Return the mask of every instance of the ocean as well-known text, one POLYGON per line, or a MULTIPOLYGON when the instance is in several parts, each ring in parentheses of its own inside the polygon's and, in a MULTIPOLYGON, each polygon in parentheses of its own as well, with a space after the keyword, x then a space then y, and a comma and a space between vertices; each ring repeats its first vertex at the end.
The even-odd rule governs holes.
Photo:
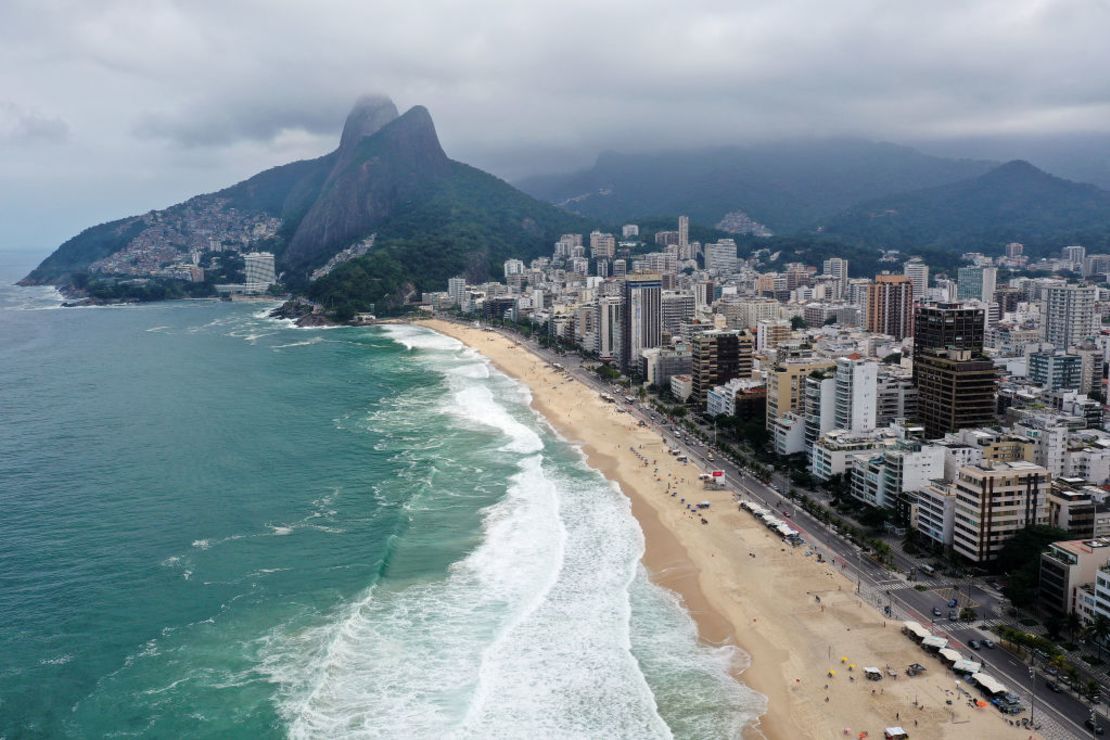
POLYGON ((63 308, 53 289, 10 286, 35 263, 29 254, 0 252, 0 713, 0 738, 75 737, 498 737, 733 738, 764 709, 764 699, 729 675, 744 654, 698 644, 694 624, 673 594, 652 584, 639 561, 644 542, 626 499, 530 409, 528 390, 452 339, 411 326, 303 330, 266 317, 266 305, 189 301, 123 307, 63 308))

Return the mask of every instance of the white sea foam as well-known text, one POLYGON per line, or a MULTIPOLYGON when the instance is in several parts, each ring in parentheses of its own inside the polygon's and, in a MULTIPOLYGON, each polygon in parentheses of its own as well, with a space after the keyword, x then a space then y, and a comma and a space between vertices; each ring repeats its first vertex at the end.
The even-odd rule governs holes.
POLYGON ((54 658, 44 659, 40 661, 40 665, 65 665, 73 660, 73 656, 70 654, 65 654, 54 658))
POLYGON ((276 350, 297 347, 314 345, 323 342, 324 338, 320 336, 314 336, 310 338, 302 341, 298 341, 272 346, 271 349, 276 350))
POLYGON ((290 526, 280 526, 270 525, 271 533, 275 536, 287 536, 293 534, 294 528, 290 526))
POLYGON ((420 391, 374 412, 371 426, 392 431, 385 449, 399 449, 396 460, 413 464, 399 475, 428 493, 404 505, 415 527, 441 503, 490 483, 480 469, 498 470, 516 452, 520 459, 503 498, 484 512, 482 543, 434 581, 381 582, 313 628, 292 625, 269 636, 259 669, 280 687, 278 706, 292 737, 611 737, 732 736, 761 710, 760 697, 730 678, 737 650, 699 647, 694 624, 675 597, 650 583, 639 561, 644 543, 626 498, 579 460, 545 461, 537 418, 524 411, 528 391, 455 345, 419 328, 386 326, 392 339, 422 352, 421 362, 441 372, 448 385, 447 399, 420 391), (480 447, 452 453, 460 427, 492 428, 509 440, 498 450, 480 447), (453 417, 450 433, 428 435, 428 412, 453 417), (487 464, 473 456, 481 449, 492 453, 487 464), (427 453, 449 443, 430 464, 427 453))
POLYGON ((463 343, 451 337, 420 327, 406 325, 391 324, 380 327, 382 331, 391 339, 403 345, 409 350, 423 350, 456 351, 464 348, 463 343))
POLYGON ((281 710, 290 722, 290 734, 295 737, 365 734, 388 736, 427 737, 448 735, 465 712, 480 669, 482 650, 519 614, 528 612, 541 598, 560 570, 563 548, 555 487, 544 475, 538 455, 525 460, 505 499, 487 511, 484 543, 468 557, 455 564, 445 582, 418 585, 397 591, 374 589, 320 628, 279 639, 263 664, 286 691, 281 710))
POLYGON ((455 392, 451 403, 447 405, 447 410, 463 422, 497 429, 511 439, 502 449, 509 452, 530 453, 537 452, 543 448, 543 443, 537 432, 515 418, 506 409, 494 399, 492 391, 486 385, 466 384, 462 389, 455 392))

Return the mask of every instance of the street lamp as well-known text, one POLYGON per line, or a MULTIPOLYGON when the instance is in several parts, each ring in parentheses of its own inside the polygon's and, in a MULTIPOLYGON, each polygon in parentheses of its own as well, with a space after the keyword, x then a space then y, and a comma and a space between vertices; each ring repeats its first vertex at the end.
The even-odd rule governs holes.
POLYGON ((1030 683, 1030 692, 1031 696, 1030 707, 1030 725, 1033 727, 1035 715, 1035 678, 1036 676, 1034 662, 1032 659, 1029 667, 1030 683))

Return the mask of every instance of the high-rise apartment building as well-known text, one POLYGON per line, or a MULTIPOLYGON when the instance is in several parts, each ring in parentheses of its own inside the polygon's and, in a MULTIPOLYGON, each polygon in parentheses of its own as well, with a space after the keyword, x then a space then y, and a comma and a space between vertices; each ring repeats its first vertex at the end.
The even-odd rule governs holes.
POLYGON ((686 250, 689 245, 689 216, 681 215, 678 219, 678 245, 681 250, 686 250))
POLYGON ((804 409, 806 377, 818 371, 826 371, 835 367, 835 363, 828 358, 815 356, 812 352, 806 351, 798 354, 785 357, 777 361, 767 376, 767 393, 766 426, 770 430, 779 418, 790 412, 801 414, 804 409))
POLYGON ((621 353, 622 344, 621 335, 623 324, 623 298, 619 296, 603 296, 598 299, 596 317, 594 322, 596 341, 595 351, 602 360, 611 361, 622 366, 621 353))
POLYGON ((1048 471, 1043 467, 1027 462, 985 462, 960 468, 955 482, 954 551, 974 563, 993 561, 1007 541, 1025 527, 1046 524, 1048 519, 1047 496, 1051 479, 1048 471))
POLYGON ((638 224, 626 224, 622 226, 622 239, 629 239, 638 237, 640 232, 638 224))
POLYGON ((1098 333, 1098 318, 1095 308, 1098 292, 1097 286, 1092 285, 1065 284, 1047 286, 1044 290, 1043 313, 1042 320, 1044 339, 1058 349, 1065 350, 1084 341, 1098 333))
POLYGON ((598 231, 593 231, 590 235, 590 246, 591 256, 595 259, 602 258, 611 259, 615 256, 616 248, 616 238, 611 234, 598 231))
POLYGON ((927 437, 933 438, 964 428, 990 425, 995 419, 997 371, 993 362, 982 355, 984 331, 984 310, 980 307, 966 307, 959 304, 929 304, 918 307, 914 340, 914 381, 917 387, 917 418, 924 426, 927 437))
POLYGON ((910 280, 913 287, 913 297, 915 301, 924 300, 927 294, 929 278, 929 266, 919 258, 912 258, 904 264, 904 273, 910 280))
POLYGON ((464 295, 466 291, 466 283, 465 278, 461 277, 448 278, 448 296, 452 305, 462 307, 464 295))
POLYGON ((1082 365, 1082 358, 1078 355, 1057 351, 1036 352, 1029 355, 1028 362, 1028 379, 1034 383, 1049 391, 1068 390, 1079 390, 1083 382, 1082 365))
POLYGON ((848 270, 848 260, 837 257, 832 257, 824 261, 822 273, 837 280, 838 288, 838 292, 835 298, 842 298, 846 293, 849 279, 848 270))
POLYGON ((1076 245, 1064 247, 1062 251, 1063 259, 1071 265, 1073 269, 1079 269, 1083 266, 1086 256, 1086 252, 1085 247, 1076 245))
POLYGON ((662 320, 663 331, 673 336, 678 336, 682 323, 692 320, 695 310, 695 298, 693 293, 686 291, 664 290, 662 294, 662 320))
POLYGON ((626 276, 624 283, 624 310, 622 336, 622 365, 626 373, 631 368, 638 368, 642 350, 660 346, 662 339, 662 287, 661 276, 657 274, 641 274, 626 276))
POLYGON ((875 282, 867 287, 866 300, 866 330, 890 335, 899 340, 913 335, 913 286, 910 278, 904 275, 883 274, 876 276, 875 282))
POLYGON ((733 239, 723 239, 717 242, 706 244, 704 249, 705 259, 705 269, 710 272, 731 273, 736 271, 738 263, 737 246, 733 239))
POLYGON ((753 363, 754 340, 750 333, 733 330, 699 332, 692 336, 692 368, 693 396, 700 407, 704 407, 709 390, 734 378, 751 378, 753 363))
POLYGON ((997 276, 997 268, 991 267, 970 266, 958 268, 957 276, 958 285, 957 290, 957 300, 980 300, 987 303, 991 303, 996 288, 997 276))
POLYGON ((878 363, 855 355, 837 358, 835 372, 836 387, 835 418, 836 428, 857 432, 866 432, 875 429, 877 408, 877 381, 878 363))
POLYGON ((975 353, 981 353, 984 345, 985 327, 984 308, 968 306, 957 303, 933 303, 918 306, 915 313, 914 346, 915 354, 928 349, 946 349, 970 350, 975 353))
POLYGON ((266 290, 275 282, 276 278, 274 254, 267 252, 252 252, 244 255, 245 271, 245 281, 249 290, 266 290))

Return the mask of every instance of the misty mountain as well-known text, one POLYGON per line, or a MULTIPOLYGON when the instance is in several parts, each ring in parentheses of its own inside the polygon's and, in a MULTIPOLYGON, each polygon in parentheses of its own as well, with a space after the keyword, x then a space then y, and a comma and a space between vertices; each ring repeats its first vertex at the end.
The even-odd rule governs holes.
POLYGON ((1068 243, 1084 244, 1090 248, 1110 245, 1110 193, 1092 185, 1078 183, 1053 176, 1024 161, 1014 160, 977 177, 945 185, 877 199, 861 204, 821 223, 819 230, 825 236, 850 243, 897 248, 927 246, 966 250, 1020 241, 1038 250, 1055 250, 1068 243))
POLYGON ((849 139, 837 139, 645 154, 603 153, 591 169, 570 174, 533 177, 517 183, 522 190, 574 212, 609 222, 635 221, 657 215, 685 213, 700 224, 717 225, 729 214, 740 212, 777 233, 797 231, 865 200, 964 180, 988 172, 996 163, 929 156, 907 147, 849 139))
POLYGON ((525 195, 498 178, 448 158, 441 147, 429 112, 418 105, 401 116, 388 98, 362 98, 348 116, 337 150, 325 156, 274 168, 224 190, 193 198, 173 207, 92 227, 64 243, 23 281, 29 284, 66 284, 89 270, 107 275, 154 255, 164 259, 217 247, 271 250, 288 284, 304 287, 311 272, 345 248, 376 235, 369 255, 341 265, 311 290, 323 299, 362 307, 380 300, 384 306, 397 305, 407 292, 443 288, 448 277, 464 273, 475 280, 499 273, 501 262, 509 256, 532 257, 547 252, 560 233, 588 228, 580 218, 525 195))

